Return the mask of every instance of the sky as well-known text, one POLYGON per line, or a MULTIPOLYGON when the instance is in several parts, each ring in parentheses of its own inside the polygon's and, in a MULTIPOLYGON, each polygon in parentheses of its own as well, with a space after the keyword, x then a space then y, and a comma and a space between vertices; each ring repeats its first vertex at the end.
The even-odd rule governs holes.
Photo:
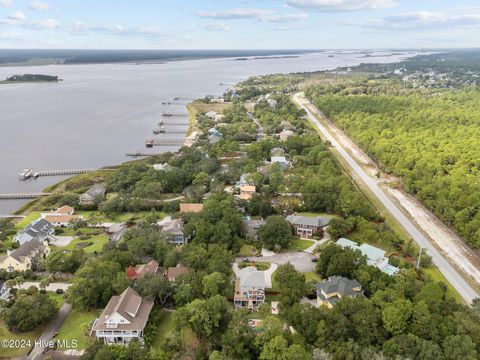
POLYGON ((236 0, 211 0, 207 1, 175 0, 0 0, 0 48, 130 49, 289 49, 382 48, 457 48, 480 47, 480 0, 236 0))

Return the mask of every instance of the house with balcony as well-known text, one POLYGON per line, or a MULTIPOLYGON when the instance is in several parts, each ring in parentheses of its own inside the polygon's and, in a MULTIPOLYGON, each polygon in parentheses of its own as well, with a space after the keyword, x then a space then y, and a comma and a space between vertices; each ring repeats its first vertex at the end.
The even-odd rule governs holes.
POLYGON ((235 285, 234 304, 236 308, 246 308, 253 310, 265 302, 265 281, 264 272, 258 270, 252 266, 241 269, 236 279, 235 285))
POLYGON ((324 227, 328 225, 330 221, 330 218, 322 217, 318 216, 314 217, 295 215, 289 215, 286 219, 294 228, 295 234, 303 238, 310 238, 317 233, 321 231, 324 227))
POLYGON ((14 237, 14 241, 19 243, 19 245, 23 245, 30 241, 35 240, 40 243, 54 236, 55 232, 55 228, 53 224, 44 219, 40 219, 33 221, 28 225, 14 237))
POLYGON ((26 271, 31 269, 35 258, 45 258, 50 253, 50 249, 47 241, 45 240, 41 242, 33 240, 25 243, 18 248, 14 250, 7 250, 7 254, 3 256, 0 256, 0 270, 4 270, 8 272, 18 271, 21 272, 26 271))
POLYGON ((144 330, 154 303, 153 301, 141 297, 136 291, 129 287, 122 293, 118 296, 113 296, 110 300, 99 318, 95 320, 90 335, 95 337, 100 341, 106 344, 127 345, 134 339, 138 340, 142 345, 144 342, 144 330))

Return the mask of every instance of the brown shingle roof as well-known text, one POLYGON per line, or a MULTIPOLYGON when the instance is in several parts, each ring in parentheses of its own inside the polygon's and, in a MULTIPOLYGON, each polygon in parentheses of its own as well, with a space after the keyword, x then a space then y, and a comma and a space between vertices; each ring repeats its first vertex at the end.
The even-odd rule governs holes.
POLYGON ((55 212, 55 213, 60 214, 73 214, 75 210, 74 208, 68 205, 66 205, 59 207, 55 212))
POLYGON ((108 303, 106 307, 103 311, 100 317, 96 322, 92 330, 97 331, 99 330, 104 331, 116 330, 114 331, 129 330, 133 330, 142 331, 146 325, 149 315, 154 303, 146 298, 142 298, 136 291, 129 287, 123 293, 118 296, 113 296, 108 303), (130 323, 118 323, 116 328, 107 327, 106 323, 114 314, 118 314, 130 323))
POLYGON ((178 265, 175 267, 169 267, 167 270, 167 277, 169 281, 175 281, 177 277, 181 275, 187 274, 189 273, 189 269, 186 267, 182 265, 178 265))

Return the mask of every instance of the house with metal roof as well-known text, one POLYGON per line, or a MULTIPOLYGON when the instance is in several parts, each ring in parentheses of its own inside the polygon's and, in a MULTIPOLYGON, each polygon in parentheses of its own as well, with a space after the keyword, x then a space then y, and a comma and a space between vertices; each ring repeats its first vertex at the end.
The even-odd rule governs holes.
POLYGON ((239 308, 246 307, 251 310, 255 309, 265 301, 265 279, 264 272, 258 270, 252 266, 241 269, 236 279, 235 286, 234 303, 235 307, 239 308))
POLYGON ((14 237, 14 241, 18 242, 21 245, 23 245, 30 241, 35 240, 40 243, 48 239, 49 237, 53 237, 55 233, 55 229, 53 224, 44 219, 40 219, 33 221, 28 225, 14 237))
POLYGON ((368 244, 363 244, 359 245, 355 242, 345 238, 341 238, 335 243, 343 248, 348 247, 354 250, 359 250, 363 255, 367 257, 367 264, 379 268, 383 272, 390 275, 394 275, 399 269, 394 266, 389 264, 389 259, 385 255, 385 251, 383 250, 368 244))
POLYGON ((326 217, 322 217, 318 216, 314 217, 295 215, 289 215, 286 219, 294 228, 296 234, 302 238, 309 238, 320 231, 324 227, 328 225, 331 219, 326 217))
POLYGON ((317 305, 319 306, 323 305, 332 308, 339 301, 344 298, 351 297, 351 298, 364 297, 362 286, 358 281, 339 276, 332 276, 315 285, 317 297, 317 305))

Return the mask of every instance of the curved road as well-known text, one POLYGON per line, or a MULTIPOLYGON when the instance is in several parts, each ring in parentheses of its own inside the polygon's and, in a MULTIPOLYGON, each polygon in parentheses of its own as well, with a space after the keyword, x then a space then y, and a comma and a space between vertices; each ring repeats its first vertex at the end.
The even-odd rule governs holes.
POLYGON ((427 250, 428 254, 432 257, 433 262, 445 277, 459 293, 466 302, 470 304, 472 300, 480 296, 468 283, 462 276, 446 259, 428 239, 423 234, 416 226, 398 207, 384 192, 374 179, 367 174, 362 168, 328 131, 317 119, 314 113, 321 116, 318 110, 311 103, 298 93, 293 96, 294 101, 303 109, 306 111, 308 117, 324 136, 337 150, 351 168, 352 172, 366 184, 374 195, 382 202, 385 207, 396 219, 416 243, 421 247, 427 250))

